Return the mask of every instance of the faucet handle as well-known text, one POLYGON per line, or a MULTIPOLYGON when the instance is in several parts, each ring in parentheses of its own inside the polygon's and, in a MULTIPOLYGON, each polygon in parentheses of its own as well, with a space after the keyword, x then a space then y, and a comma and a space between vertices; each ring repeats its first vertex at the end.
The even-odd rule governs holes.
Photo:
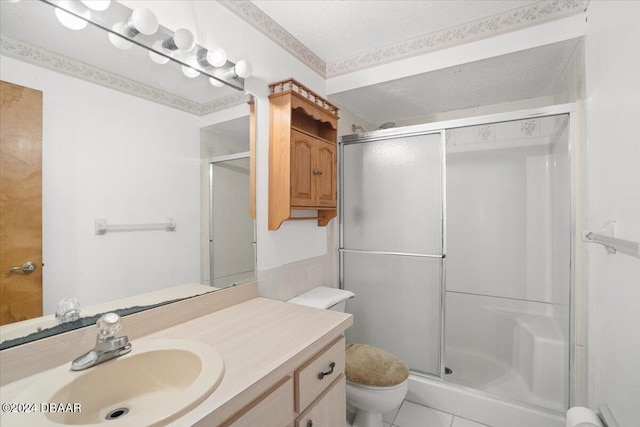
POLYGON ((114 338, 121 327, 120 316, 115 313, 107 313, 101 316, 97 322, 98 332, 98 339, 102 341, 114 338))
POLYGON ((70 322, 80 319, 80 305, 77 298, 73 297, 71 298, 64 298, 58 302, 57 309, 55 315, 58 324, 70 322))

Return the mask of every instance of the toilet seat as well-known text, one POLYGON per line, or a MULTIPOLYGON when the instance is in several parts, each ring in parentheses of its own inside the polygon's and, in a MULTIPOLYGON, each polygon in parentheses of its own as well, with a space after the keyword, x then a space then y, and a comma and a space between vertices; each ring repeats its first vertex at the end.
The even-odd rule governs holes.
POLYGON ((355 385, 373 389, 388 388, 392 388, 401 384, 406 381, 409 375, 409 367, 404 361, 394 354, 373 346, 364 344, 355 344, 351 343, 346 345, 346 362, 345 373, 347 380, 355 385))

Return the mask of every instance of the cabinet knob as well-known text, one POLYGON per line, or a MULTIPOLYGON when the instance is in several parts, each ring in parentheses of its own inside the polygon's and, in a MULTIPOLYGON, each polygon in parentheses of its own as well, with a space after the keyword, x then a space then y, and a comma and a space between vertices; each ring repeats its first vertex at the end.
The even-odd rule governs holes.
POLYGON ((321 170, 317 170, 317 169, 313 171, 313 174, 316 175, 322 175, 323 172, 321 170))
POLYGON ((307 422, 306 426, 308 427, 312 427, 313 426, 313 422, 310 418, 307 422))

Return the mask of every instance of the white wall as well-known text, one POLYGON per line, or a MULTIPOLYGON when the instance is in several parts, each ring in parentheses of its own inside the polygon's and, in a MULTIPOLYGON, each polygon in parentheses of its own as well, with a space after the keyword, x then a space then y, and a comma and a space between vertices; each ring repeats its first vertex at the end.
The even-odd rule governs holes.
POLYGON ((2 56, 0 76, 3 80, 43 91, 43 208, 44 314, 54 312, 57 301, 64 297, 76 296, 83 306, 199 280, 199 132, 195 116, 2 56), (115 233, 98 236, 94 234, 94 218, 104 218, 110 223, 162 223, 166 217, 173 217, 178 224, 175 232, 156 231, 115 233))
MULTIPOLYGON (((640 83, 640 1, 593 1, 589 3, 586 45, 587 118, 587 180, 588 216, 585 227, 596 229, 603 227, 608 220, 617 220, 617 237, 640 242, 640 83)), ((621 426, 626 427, 638 426, 640 416, 640 260, 622 254, 607 255, 601 246, 589 243, 587 262, 588 298, 589 302, 588 325, 589 399, 591 408, 607 402, 621 426)))

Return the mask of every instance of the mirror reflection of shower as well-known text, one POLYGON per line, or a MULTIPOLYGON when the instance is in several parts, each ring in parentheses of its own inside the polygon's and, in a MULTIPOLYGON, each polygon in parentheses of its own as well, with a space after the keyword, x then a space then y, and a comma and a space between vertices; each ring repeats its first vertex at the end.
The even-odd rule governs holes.
POLYGON ((255 280, 256 247, 255 224, 250 212, 251 200, 250 142, 251 136, 250 116, 247 115, 201 128, 201 157, 203 161, 201 172, 202 198, 202 217, 201 226, 203 231, 201 236, 202 260, 201 281, 218 289, 255 280))
MULTIPOLYGON (((394 128, 396 126, 396 122, 386 122, 382 124, 375 130, 378 130, 394 128)), ((353 123, 351 129, 354 134, 358 132, 363 133, 365 132, 365 129, 361 126, 354 124, 353 123)))
POLYGON ((255 279, 255 228, 253 219, 249 216, 250 188, 249 153, 237 153, 237 154, 218 157, 210 161, 210 265, 210 278, 212 286, 221 288, 247 282, 255 279))
POLYGON ((394 122, 386 122, 384 123, 378 127, 378 130, 385 129, 389 129, 395 127, 396 123, 394 122))

